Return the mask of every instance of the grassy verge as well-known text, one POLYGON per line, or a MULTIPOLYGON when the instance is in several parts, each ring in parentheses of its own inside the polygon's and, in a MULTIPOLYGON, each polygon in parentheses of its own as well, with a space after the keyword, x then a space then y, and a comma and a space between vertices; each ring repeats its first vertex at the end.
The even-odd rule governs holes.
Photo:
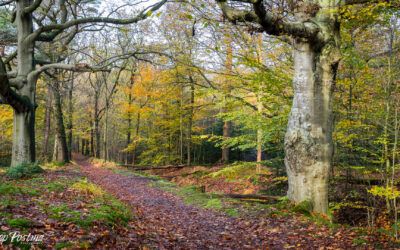
POLYGON ((12 239, 12 235, 16 232, 26 235, 30 234, 38 236, 42 235, 43 239, 37 243, 39 247, 52 248, 89 248, 99 246, 127 247, 129 242, 136 240, 128 236, 128 232, 133 230, 134 215, 131 209, 94 184, 79 176, 79 171, 71 166, 65 167, 60 164, 50 164, 42 166, 47 173, 37 175, 29 179, 13 180, 0 175, 0 245, 18 247, 25 249, 31 248, 34 241, 28 241, 12 239), (116 235, 120 238, 122 242, 117 242, 116 235))

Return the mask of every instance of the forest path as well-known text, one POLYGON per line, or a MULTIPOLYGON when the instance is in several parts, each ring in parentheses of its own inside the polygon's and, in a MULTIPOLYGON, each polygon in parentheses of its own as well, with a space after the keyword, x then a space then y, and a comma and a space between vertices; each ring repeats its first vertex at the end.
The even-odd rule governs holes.
POLYGON ((150 237, 145 240, 144 244, 162 249, 258 249, 281 249, 286 248, 309 249, 324 249, 323 247, 338 249, 348 249, 353 247, 351 240, 345 237, 338 241, 337 235, 331 235, 324 237, 315 237, 319 232, 315 230, 315 224, 311 229, 304 225, 300 225, 294 221, 272 218, 264 218, 251 221, 233 217, 208 209, 199 208, 192 205, 185 204, 182 199, 174 194, 146 185, 151 179, 133 175, 127 176, 117 174, 104 168, 95 167, 87 161, 85 157, 78 155, 74 155, 74 159, 81 169, 84 175, 91 181, 109 192, 122 201, 132 206, 138 218, 143 226, 142 230, 150 237))

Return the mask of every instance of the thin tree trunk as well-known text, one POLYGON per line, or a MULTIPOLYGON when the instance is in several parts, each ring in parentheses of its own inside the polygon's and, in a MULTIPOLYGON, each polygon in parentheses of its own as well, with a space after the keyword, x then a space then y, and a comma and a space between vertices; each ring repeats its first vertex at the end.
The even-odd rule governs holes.
POLYGON ((54 138, 54 145, 53 152, 52 161, 54 161, 54 162, 58 161, 58 157, 59 159, 58 154, 59 150, 58 149, 58 141, 59 141, 57 137, 57 132, 54 138))
POLYGON ((85 139, 85 143, 86 147, 85 155, 89 155, 89 140, 87 139, 85 139))
MULTIPOLYGON (((396 159, 398 154, 397 150, 399 133, 399 118, 398 120, 399 99, 396 99, 396 101, 394 101, 394 108, 395 112, 394 117, 394 137, 392 153, 392 168, 391 185, 393 194, 393 204, 394 222, 393 227, 394 225, 394 231, 395 239, 398 240, 398 216, 397 199, 395 193, 395 189, 394 187, 395 183, 394 181, 396 173, 396 159)), ((395 38, 395 31, 397 24, 397 18, 393 18, 392 21, 391 27, 390 44, 390 54, 389 58, 390 62, 390 66, 392 64, 393 56, 393 51, 392 53, 393 46, 393 42, 395 38)), ((398 93, 398 86, 400 86, 396 84, 395 86, 394 93, 398 93)))
POLYGON ((71 85, 69 86, 68 93, 68 121, 67 125, 68 137, 68 141, 67 143, 68 147, 69 159, 73 158, 72 157, 72 140, 73 135, 72 131, 73 127, 73 102, 72 100, 73 96, 74 80, 74 76, 72 72, 72 74, 71 85))
POLYGON ((391 184, 393 195, 393 210, 395 219, 394 224, 395 237, 397 241, 398 239, 398 215, 397 202, 394 185, 394 180, 396 172, 396 157, 397 153, 398 135, 398 110, 396 106, 395 111, 395 125, 394 129, 395 129, 393 149, 392 156, 392 169, 391 184))
MULTIPOLYGON (((133 88, 134 80, 134 75, 132 71, 131 75, 130 86, 128 97, 128 102, 129 108, 127 120, 128 124, 127 139, 126 146, 127 148, 130 144, 131 142, 131 138, 132 120, 131 108, 132 106, 132 94, 131 92, 133 88)), ((127 151, 126 153, 125 162, 127 165, 130 161, 131 163, 131 153, 127 151)))
POLYGON ((90 121, 90 155, 93 156, 94 156, 94 132, 93 123, 94 122, 90 121))
POLYGON ((108 133, 107 135, 108 129, 108 104, 106 104, 105 110, 104 127, 103 147, 104 153, 104 160, 108 161, 108 147, 107 143, 108 137, 107 139, 108 133))
POLYGON ((46 158, 47 158, 48 145, 50 133, 51 125, 51 115, 52 101, 52 97, 53 95, 51 91, 51 86, 48 86, 47 89, 47 98, 45 116, 45 129, 43 147, 43 157, 46 158))
MULTIPOLYGON (((232 70, 232 49, 231 44, 228 44, 227 50, 226 67, 227 72, 231 72, 232 70)), ((231 123, 230 121, 224 121, 223 128, 223 136, 224 138, 228 138, 230 137, 230 133, 231 123)), ((230 151, 229 147, 225 146, 222 149, 222 159, 221 159, 223 163, 228 163, 229 161, 229 151, 230 151)), ((227 104, 226 103, 224 109, 226 113, 228 110, 227 104)), ((231 88, 230 86, 227 86, 227 90, 230 94, 231 88)), ((226 84, 229 84, 228 81, 226 81, 226 84)))
MULTIPOLYGON (((352 100, 353 92, 352 94, 353 89, 353 85, 351 84, 350 83, 349 90, 348 105, 347 120, 350 121, 351 121, 352 117, 352 100)), ((346 166, 346 177, 345 190, 348 190, 348 187, 350 175, 350 167, 348 166, 346 166)), ((352 154, 352 150, 350 147, 348 150, 348 156, 351 156, 352 154)), ((350 132, 350 127, 348 130, 348 134, 350 137, 351 130, 350 132)), ((349 157, 346 158, 349 160, 349 157)))
POLYGON ((84 155, 85 153, 85 139, 82 138, 82 143, 81 154, 84 155))
MULTIPOLYGON (((223 137, 225 138, 229 138, 230 136, 230 132, 231 122, 229 121, 225 121, 223 125, 223 137)), ((230 151, 229 147, 225 146, 222 149, 222 162, 224 163, 228 163, 229 161, 229 151, 230 151)))
MULTIPOLYGON (((126 148, 129 147, 129 146, 131 142, 131 134, 132 122, 131 115, 129 114, 127 119, 128 123, 127 139, 126 144, 126 148)), ((130 152, 127 151, 125 155, 125 164, 128 164, 130 161, 130 152)))
POLYGON ((80 151, 80 140, 79 136, 76 136, 76 139, 75 152, 79 153, 80 151))
POLYGON ((140 128, 140 112, 138 112, 137 116, 136 131, 134 144, 133 153, 132 158, 133 156, 132 164, 135 165, 136 163, 136 159, 137 155, 136 157, 137 147, 137 142, 139 138, 140 128))
MULTIPOLYGON (((263 137, 261 128, 258 128, 257 133, 257 173, 260 173, 261 171, 262 152, 262 137, 263 137)), ((258 115, 261 116, 262 114, 262 109, 261 94, 259 94, 258 101, 258 106, 257 104, 258 110, 258 115)))
POLYGON ((69 156, 67 144, 66 140, 66 136, 62 108, 60 90, 60 86, 58 80, 57 80, 52 84, 54 84, 53 88, 54 104, 54 112, 56 123, 56 132, 57 136, 56 137, 58 142, 57 145, 58 145, 57 150, 58 150, 57 157, 57 161, 61 161, 66 163, 69 162, 69 156))
MULTIPOLYGON (((389 187, 390 185, 390 177, 391 167, 389 147, 389 134, 388 130, 391 110, 392 96, 392 87, 393 83, 392 70, 392 64, 393 56, 392 52, 393 48, 394 30, 395 29, 391 28, 390 33, 389 51, 388 66, 388 78, 385 90, 386 90, 385 116, 384 131, 384 157, 386 165, 386 186, 389 187)), ((390 203, 387 197, 386 199, 389 210, 390 208, 390 203)))
POLYGON ((94 131, 96 139, 96 145, 95 156, 96 158, 100 158, 100 138, 99 123, 99 119, 98 100, 99 98, 97 92, 95 95, 95 102, 94 119, 94 131))
POLYGON ((180 133, 179 142, 180 160, 180 164, 183 164, 183 147, 184 149, 183 140, 183 105, 183 85, 181 85, 180 94, 180 133))
MULTIPOLYGON (((257 133, 257 173, 261 173, 262 150, 262 137, 263 137, 261 128, 258 128, 257 133)), ((259 89, 257 99, 257 109, 259 118, 261 119, 262 114, 263 110, 262 100, 263 92, 263 83, 259 84, 259 89)), ((259 64, 262 64, 262 53, 261 49, 262 37, 262 33, 260 33, 259 36, 257 47, 257 59, 259 64)), ((258 125, 261 126, 261 124, 258 125)))
POLYGON ((188 130, 187 149, 187 165, 190 166, 192 162, 191 163, 192 145, 192 129, 194 113, 194 82, 192 76, 190 76, 190 83, 191 81, 190 88, 190 97, 191 95, 190 102, 189 113, 188 130))

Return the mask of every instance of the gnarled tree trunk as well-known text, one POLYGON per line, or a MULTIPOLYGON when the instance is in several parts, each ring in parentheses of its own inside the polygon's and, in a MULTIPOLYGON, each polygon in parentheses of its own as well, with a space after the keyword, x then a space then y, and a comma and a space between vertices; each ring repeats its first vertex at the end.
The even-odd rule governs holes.
POLYGON ((24 162, 35 162, 35 140, 34 136, 35 124, 35 86, 36 82, 29 81, 25 84, 22 83, 26 80, 26 76, 33 70, 33 59, 34 43, 25 38, 32 33, 33 29, 32 14, 28 14, 24 13, 24 9, 29 6, 33 2, 30 0, 21 0, 16 2, 16 16, 18 32, 18 54, 17 58, 18 62, 18 68, 17 77, 21 82, 22 88, 16 91, 18 95, 22 97, 23 101, 20 101, 22 105, 18 108, 14 107, 14 118, 12 160, 11 165, 12 167, 24 162))
POLYGON ((338 46, 336 46, 333 39, 332 43, 322 44, 320 49, 311 43, 299 40, 295 42, 294 48, 295 74, 293 80, 294 97, 285 138, 285 163, 288 176, 289 188, 287 195, 289 199, 298 203, 304 201, 309 201, 315 211, 326 213, 328 210, 328 180, 332 154, 332 96, 335 80, 335 76, 340 55, 338 46))

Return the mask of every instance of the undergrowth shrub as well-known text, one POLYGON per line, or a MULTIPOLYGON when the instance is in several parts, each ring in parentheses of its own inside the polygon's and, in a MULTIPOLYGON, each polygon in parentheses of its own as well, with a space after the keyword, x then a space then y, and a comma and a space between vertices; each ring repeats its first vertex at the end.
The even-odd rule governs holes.
POLYGON ((103 190, 96 185, 87 181, 87 179, 83 179, 73 184, 73 189, 81 194, 85 195, 86 196, 98 198, 100 197, 104 197, 105 194, 103 190))
POLYGON ((5 176, 11 178, 15 179, 24 178, 28 178, 36 174, 43 173, 44 171, 36 162, 34 163, 30 163, 24 162, 14 167, 10 167, 8 171, 6 172, 5 176))

